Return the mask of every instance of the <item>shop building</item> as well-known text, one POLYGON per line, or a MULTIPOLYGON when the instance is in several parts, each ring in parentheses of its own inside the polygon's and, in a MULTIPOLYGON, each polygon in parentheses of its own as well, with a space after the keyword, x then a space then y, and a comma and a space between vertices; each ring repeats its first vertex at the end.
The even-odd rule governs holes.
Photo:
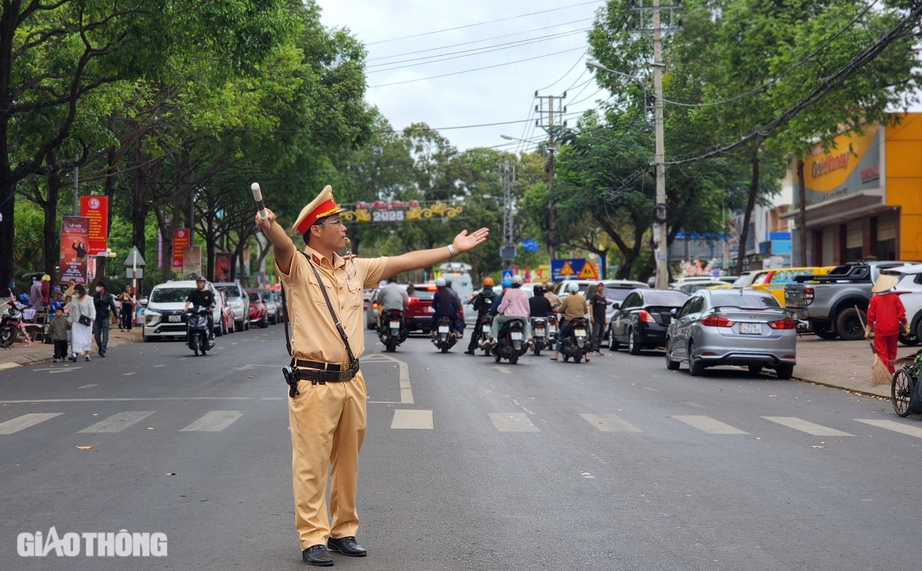
MULTIPOLYGON (((819 144, 804 161, 807 249, 807 264, 813 266, 835 265, 875 257, 882 260, 922 260, 922 113, 900 114, 901 122, 894 126, 876 124, 865 126, 861 135, 854 130, 837 135, 831 149, 826 152, 819 144)), ((800 199, 797 191, 796 164, 792 168, 794 208, 782 216, 800 224, 800 199)), ((802 229, 796 227, 793 238, 793 261, 800 260, 799 233, 802 229)))

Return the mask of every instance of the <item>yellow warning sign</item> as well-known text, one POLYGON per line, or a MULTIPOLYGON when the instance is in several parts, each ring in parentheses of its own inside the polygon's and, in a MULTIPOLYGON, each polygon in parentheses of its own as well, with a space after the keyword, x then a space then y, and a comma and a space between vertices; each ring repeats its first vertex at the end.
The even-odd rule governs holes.
POLYGON ((571 266, 569 261, 566 261, 559 273, 564 276, 571 276, 575 274, 575 272, 571 266))
POLYGON ((592 264, 587 260, 583 267, 578 276, 579 279, 595 280, 599 279, 597 274, 592 264))

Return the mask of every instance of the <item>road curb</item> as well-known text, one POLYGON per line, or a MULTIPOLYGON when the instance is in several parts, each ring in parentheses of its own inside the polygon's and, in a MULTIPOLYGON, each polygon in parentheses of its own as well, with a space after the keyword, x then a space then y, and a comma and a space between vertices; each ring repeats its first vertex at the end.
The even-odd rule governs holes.
POLYGON ((883 395, 856 388, 846 387, 825 382, 793 376, 791 379, 820 386, 837 389, 847 392, 869 397, 890 400, 890 395, 883 395))

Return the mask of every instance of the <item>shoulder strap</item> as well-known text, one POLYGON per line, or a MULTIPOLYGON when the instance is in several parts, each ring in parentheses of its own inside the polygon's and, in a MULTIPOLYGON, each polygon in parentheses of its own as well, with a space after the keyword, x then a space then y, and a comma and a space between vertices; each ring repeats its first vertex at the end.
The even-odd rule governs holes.
POLYGON ((286 339, 286 347, 289 355, 292 356, 292 352, 289 331, 289 322, 287 306, 287 302, 284 285, 282 283, 281 287, 282 309, 284 326, 286 339))
POLYGON ((356 359, 349 344, 347 335, 331 303, 322 280, 319 273, 310 257, 306 253, 302 251, 318 282, 325 301, 340 335, 343 341, 350 360, 350 368, 354 366, 356 359))

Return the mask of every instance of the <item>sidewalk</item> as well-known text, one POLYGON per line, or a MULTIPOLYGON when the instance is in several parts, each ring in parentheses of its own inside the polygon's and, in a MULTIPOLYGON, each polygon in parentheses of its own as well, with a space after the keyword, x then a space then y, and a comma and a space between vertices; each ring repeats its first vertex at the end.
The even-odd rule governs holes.
MULTIPOLYGON (((34 342, 29 346, 24 342, 18 342, 8 349, 0 349, 0 370, 7 369, 29 364, 46 361, 51 361, 54 353, 53 345, 34 342)), ((116 327, 110 330, 108 347, 109 351, 127 343, 141 342, 142 327, 135 327, 130 331, 121 331, 116 327)), ((95 339, 92 344, 92 350, 91 357, 94 358, 98 356, 95 339)))

